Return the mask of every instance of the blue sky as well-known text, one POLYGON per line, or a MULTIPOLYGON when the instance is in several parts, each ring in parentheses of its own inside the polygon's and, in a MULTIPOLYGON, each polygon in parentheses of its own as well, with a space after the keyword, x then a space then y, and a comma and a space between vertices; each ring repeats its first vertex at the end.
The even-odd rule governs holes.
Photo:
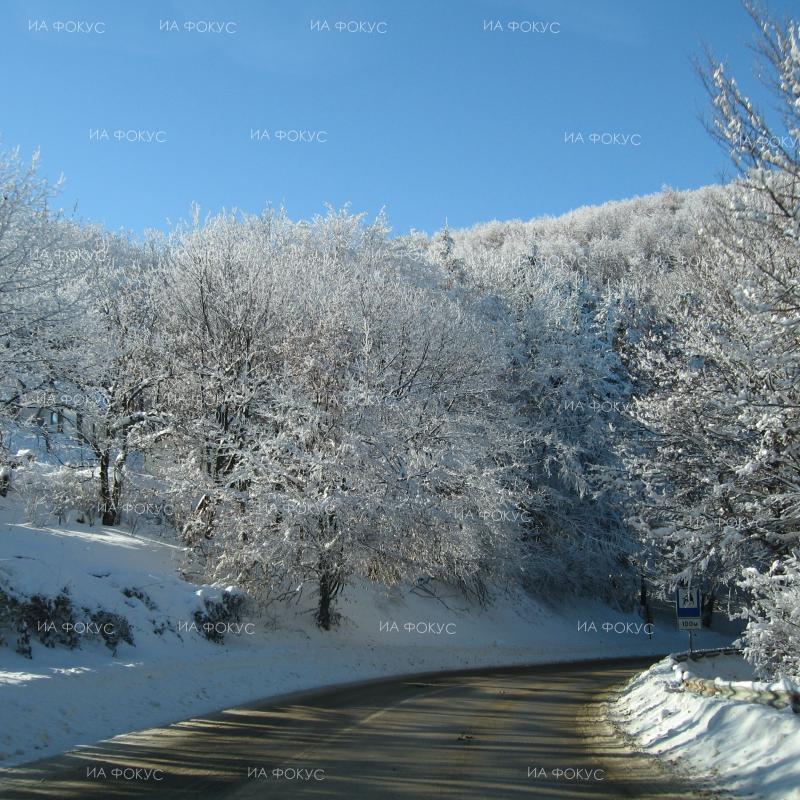
MULTIPOLYGON (((194 200, 206 211, 236 207, 251 211, 282 203, 294 219, 322 212, 326 202, 374 215, 383 206, 396 233, 440 228, 446 216, 454 228, 492 219, 527 218, 659 190, 664 184, 687 189, 717 181, 729 164, 697 120, 707 103, 690 61, 705 42, 728 63, 757 99, 761 89, 752 77, 754 27, 737 0, 218 0, 0 0, 0 134, 5 145, 20 145, 26 154, 40 146, 45 174, 67 176, 62 205, 82 217, 138 232, 186 217, 194 200), (592 133, 634 137, 625 144, 591 143, 592 133), (365 23, 362 33, 336 29, 336 23, 365 23), (566 132, 582 133, 585 142, 564 143, 566 132), (117 141, 130 132, 155 141, 117 141), (308 141, 289 141, 300 130, 308 141), (201 30, 209 22, 223 33, 201 30)), ((773 0, 770 8, 782 17, 794 3, 773 0)))

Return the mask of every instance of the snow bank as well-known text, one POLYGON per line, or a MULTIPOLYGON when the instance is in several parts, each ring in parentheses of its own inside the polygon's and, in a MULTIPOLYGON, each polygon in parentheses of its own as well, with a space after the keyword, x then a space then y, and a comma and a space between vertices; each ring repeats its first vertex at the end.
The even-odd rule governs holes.
POLYGON ((721 789, 738 797, 762 800, 800 800, 800 716, 789 709, 780 710, 750 702, 700 696, 678 689, 682 678, 718 679, 719 683, 733 681, 736 688, 755 690, 789 688, 787 683, 768 685, 754 681, 751 667, 739 656, 722 656, 677 664, 671 659, 665 659, 632 680, 620 697, 610 705, 610 718, 619 728, 647 753, 665 758, 680 771, 708 779, 721 789))

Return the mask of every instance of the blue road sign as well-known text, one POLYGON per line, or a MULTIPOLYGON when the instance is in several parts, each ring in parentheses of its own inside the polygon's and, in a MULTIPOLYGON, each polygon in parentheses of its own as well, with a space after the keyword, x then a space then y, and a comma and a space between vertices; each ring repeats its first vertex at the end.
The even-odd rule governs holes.
POLYGON ((701 627, 701 593, 699 589, 692 589, 678 588, 676 595, 676 610, 679 630, 699 630, 701 627))

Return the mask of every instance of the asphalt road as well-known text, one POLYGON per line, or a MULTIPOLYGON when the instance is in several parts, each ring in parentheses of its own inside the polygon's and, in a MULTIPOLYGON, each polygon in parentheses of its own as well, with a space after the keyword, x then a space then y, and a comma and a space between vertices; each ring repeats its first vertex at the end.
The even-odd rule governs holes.
POLYGON ((252 800, 264 798, 311 798, 329 800, 458 798, 462 800, 501 800, 505 798, 583 798, 683 800, 709 796, 695 783, 668 778, 655 761, 630 752, 613 734, 602 718, 601 701, 648 663, 647 659, 427 675, 354 685, 292 695, 115 738, 49 759, 0 772, 0 798, 72 799, 141 798, 252 800))

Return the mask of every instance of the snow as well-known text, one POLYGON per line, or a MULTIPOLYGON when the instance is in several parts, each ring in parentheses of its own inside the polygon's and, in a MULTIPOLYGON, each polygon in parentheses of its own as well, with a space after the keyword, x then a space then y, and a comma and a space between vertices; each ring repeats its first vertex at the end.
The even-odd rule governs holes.
MULTIPOLYGON (((763 800, 800 800, 800 716, 787 709, 780 710, 751 702, 699 696, 675 689, 681 675, 687 672, 693 677, 731 681, 740 688, 765 689, 771 686, 754 680, 751 666, 739 656, 722 656, 677 664, 668 657, 632 680, 621 695, 610 707, 611 720, 645 752, 665 758, 689 774, 711 780, 720 789, 736 797, 763 800)), ((789 688, 790 682, 783 681, 770 688, 789 688)))
MULTIPOLYGON (((485 610, 473 607, 454 591, 435 599, 407 586, 385 591, 365 582, 349 588, 338 603, 344 619, 337 630, 325 633, 315 627, 308 603, 271 609, 277 616, 245 619, 239 635, 229 634, 222 645, 210 642, 190 626, 202 597, 213 596, 216 590, 183 581, 177 571, 184 562, 186 551, 151 532, 136 536, 115 529, 74 525, 71 529, 32 526, 21 521, 22 512, 5 500, 0 505, 0 579, 20 593, 47 592, 50 596, 67 585, 74 605, 124 614, 132 626, 135 646, 120 643, 116 656, 96 637, 82 640, 79 649, 47 649, 34 639, 32 661, 14 652, 13 647, 0 645, 0 765, 7 767, 121 733, 167 723, 241 703, 293 691, 382 676, 468 667, 569 661, 608 656, 659 654, 683 646, 677 631, 656 622, 654 637, 603 630, 602 625, 641 626, 641 620, 592 602, 552 609, 524 595, 500 596, 485 610), (145 590, 153 608, 121 592, 128 587, 145 590), (578 630, 581 623, 594 622, 596 631, 578 630)), ((707 645, 721 644, 710 635, 707 645)))

